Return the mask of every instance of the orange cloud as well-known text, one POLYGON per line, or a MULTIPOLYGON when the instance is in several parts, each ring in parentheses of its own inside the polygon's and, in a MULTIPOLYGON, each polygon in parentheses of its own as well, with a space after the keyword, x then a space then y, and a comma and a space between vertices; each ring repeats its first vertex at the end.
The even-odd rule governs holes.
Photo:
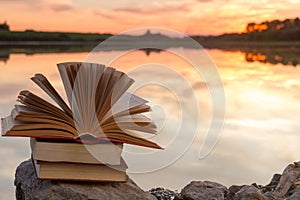
POLYGON ((172 1, 172 3, 168 3, 160 4, 155 3, 149 6, 150 5, 139 5, 134 7, 132 6, 125 7, 119 8, 114 9, 114 11, 118 11, 132 13, 136 14, 151 15, 160 14, 164 14, 172 12, 184 12, 186 13, 191 11, 192 7, 191 8, 192 4, 190 2, 186 3, 178 2, 173 3, 172 1))

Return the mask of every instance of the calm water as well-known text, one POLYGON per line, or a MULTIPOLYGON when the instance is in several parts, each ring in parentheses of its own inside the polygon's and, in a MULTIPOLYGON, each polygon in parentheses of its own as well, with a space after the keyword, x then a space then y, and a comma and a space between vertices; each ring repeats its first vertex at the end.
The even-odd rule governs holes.
MULTIPOLYGON (((189 104, 190 100, 185 87, 175 78, 159 68, 169 69, 187 81, 197 99, 197 106, 199 110, 199 126, 192 144, 188 150, 177 160, 173 164, 156 171, 147 173, 129 173, 129 176, 145 189, 158 186, 179 190, 192 180, 208 180, 217 181, 226 185, 235 184, 249 184, 253 182, 260 184, 266 184, 275 172, 281 172, 287 164, 300 159, 300 133, 299 117, 300 109, 299 103, 300 97, 300 68, 296 60, 286 61, 276 55, 269 61, 264 53, 214 50, 206 50, 217 66, 222 79, 226 95, 226 115, 223 131, 216 146, 210 154, 204 159, 198 159, 200 147, 209 127, 212 115, 212 106, 207 86, 202 78, 188 62, 168 52, 152 52, 148 55, 143 51, 137 51, 124 55, 113 62, 112 66, 129 73, 137 66, 143 66, 143 71, 132 73, 138 80, 147 80, 152 77, 158 83, 168 80, 174 88, 161 87, 161 84, 149 84, 139 89, 135 92, 149 100, 154 109, 152 117, 158 122, 160 133, 152 138, 166 148, 174 138, 179 125, 184 126, 187 137, 194 128, 190 121, 180 121, 182 104, 189 104)), ((47 76, 60 93, 63 93, 62 86, 55 63, 70 61, 84 61, 89 53, 46 53, 33 55, 19 54, 10 54, 9 58, 4 56, 0 62, 0 117, 8 115, 16 102, 16 96, 21 89, 28 89, 45 97, 43 93, 29 80, 35 73, 40 72, 47 76)), ((0 155, 1 161, 0 168, 1 186, 0 191, 3 199, 14 199, 14 190, 13 183, 15 169, 20 162, 29 158, 30 154, 28 139, 1 137, 0 142, 0 155)), ((135 149, 127 145, 124 156, 129 166, 131 172, 135 172, 135 166, 144 167, 143 159, 137 159, 129 153, 135 149)), ((96 57, 107 57, 120 52, 97 52, 96 57)), ((188 55, 197 56, 197 52, 193 50, 184 50, 188 55)), ((147 161, 151 162, 160 162, 161 157, 147 161)), ((148 151, 137 149, 144 152, 147 158, 148 151)), ((181 140, 185 140, 184 134, 181 140)))

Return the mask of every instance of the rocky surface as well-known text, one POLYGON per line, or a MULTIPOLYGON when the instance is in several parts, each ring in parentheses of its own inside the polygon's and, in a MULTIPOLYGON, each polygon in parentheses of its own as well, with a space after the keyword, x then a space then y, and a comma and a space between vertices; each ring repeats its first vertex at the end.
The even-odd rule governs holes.
POLYGON ((275 191, 271 194, 276 198, 281 198, 285 197, 289 190, 291 190, 294 185, 295 184, 299 181, 300 177, 300 161, 289 165, 285 168, 277 186, 276 185, 275 191))
POLYGON ((168 189, 165 189, 161 187, 157 187, 159 188, 153 188, 148 192, 150 193, 156 197, 157 199, 158 200, 180 200, 182 199, 181 194, 176 191, 172 191, 168 189))
MULTIPOLYGON (((207 181, 193 181, 183 188, 180 195, 174 198, 185 200, 300 200, 300 161, 289 165, 285 168, 282 174, 275 174, 271 180, 270 183, 265 186, 255 184, 249 185, 232 185, 227 189, 225 186, 218 183, 207 181)), ((164 198, 164 200, 168 200, 170 199, 164 198)))
POLYGON ((188 200, 198 200, 217 199, 224 200, 226 195, 227 195, 228 189, 224 186, 218 183, 213 182, 209 181, 192 181, 192 182, 183 188, 181 192, 182 198, 188 200))
POLYGON ((136 185, 132 180, 128 179, 128 181, 124 183, 87 183, 65 182, 61 181, 39 180, 35 177, 33 166, 30 160, 24 162, 19 165, 16 171, 15 179, 14 183, 16 187, 16 200, 38 200, 51 199, 60 200, 65 199, 80 200, 91 199, 95 200, 99 199, 104 200, 110 200, 114 199, 119 200, 129 199, 136 200, 157 200, 154 196, 147 192, 145 192, 136 185))
POLYGON ((29 200, 34 199, 54 199, 58 200, 65 199, 96 199, 125 199, 123 200, 130 199, 177 200, 300 200, 300 161, 294 163, 287 166, 284 170, 282 174, 275 174, 268 185, 263 186, 255 184, 249 185, 233 185, 228 188, 221 184, 209 181, 193 181, 184 187, 180 193, 170 190, 162 188, 154 188, 146 192, 142 190, 130 179, 125 183, 81 183, 54 181, 38 180, 35 177, 32 165, 30 161, 25 161, 17 168, 15 181, 16 189, 16 198, 29 200))
POLYGON ((259 189, 252 185, 248 186, 247 184, 246 186, 244 186, 238 191, 234 194, 233 199, 234 200, 251 200, 249 199, 258 200, 267 200, 268 198, 264 195, 262 193, 259 189))

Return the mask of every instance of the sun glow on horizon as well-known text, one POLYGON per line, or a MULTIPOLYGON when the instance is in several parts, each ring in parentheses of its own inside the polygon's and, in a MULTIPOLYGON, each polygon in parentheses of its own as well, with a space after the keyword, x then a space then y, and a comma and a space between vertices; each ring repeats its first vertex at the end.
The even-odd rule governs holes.
POLYGON ((27 29, 31 29, 39 31, 56 31, 79 32, 114 33, 115 34, 127 30, 146 26, 159 27, 163 27, 175 30, 191 35, 213 35, 234 32, 244 32, 248 23, 252 22, 259 23, 266 20, 293 18, 297 17, 300 2, 292 1, 283 2, 279 0, 274 1, 266 0, 264 4, 259 5, 255 2, 246 2, 239 0, 224 1, 220 0, 213 1, 209 0, 201 1, 202 0, 174 1, 170 0, 162 2, 149 2, 144 0, 140 1, 133 0, 115 3, 117 1, 104 2, 76 0, 25 0, 23 1, 1 1, 0 5, 0 23, 6 20, 13 30, 23 31, 27 29))

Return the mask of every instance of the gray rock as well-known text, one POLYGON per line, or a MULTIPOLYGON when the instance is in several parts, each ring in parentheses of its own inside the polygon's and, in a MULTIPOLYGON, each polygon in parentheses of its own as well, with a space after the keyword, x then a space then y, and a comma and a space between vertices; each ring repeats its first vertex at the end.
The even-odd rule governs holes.
POLYGON ((183 188, 181 192, 182 198, 185 200, 224 200, 226 195, 228 191, 226 187, 218 183, 207 181, 201 182, 203 181, 192 181, 192 182, 183 188))
POLYGON ((291 191, 291 196, 288 197, 287 200, 299 200, 300 198, 300 187, 296 188, 295 189, 291 191))
POLYGON ((150 190, 148 192, 155 196, 157 199, 158 200, 181 200, 182 198, 181 199, 181 194, 176 191, 174 191, 160 187, 156 188, 153 188, 150 190))
POLYGON ((236 200, 267 200, 268 198, 261 193, 259 189, 252 185, 245 185, 247 186, 243 186, 238 192, 236 192, 233 199, 236 200))
POLYGON ((274 174, 270 182, 267 186, 277 186, 280 180, 281 176, 281 174, 274 174))
POLYGON ((262 186, 261 191, 266 195, 271 196, 278 184, 280 180, 281 176, 281 174, 274 174, 269 184, 268 184, 264 186, 262 186))
POLYGON ((52 180, 39 180, 36 178, 32 164, 30 160, 24 162, 19 165, 16 171, 15 179, 14 183, 16 187, 16 200, 35 200, 51 199, 60 200, 64 199, 81 200, 85 199, 118 200, 130 200, 157 200, 154 196, 149 193, 145 192, 136 185, 133 181, 128 178, 128 181, 124 183, 98 183, 76 182, 50 181, 52 180))
POLYGON ((235 195, 239 190, 245 186, 245 185, 240 186, 234 185, 233 185, 229 187, 228 192, 226 199, 227 200, 233 200, 235 195))
POLYGON ((275 190, 272 195, 273 195, 274 198, 281 198, 285 196, 290 189, 293 184, 294 183, 296 182, 299 177, 300 179, 300 161, 296 162, 294 162, 294 163, 287 166, 284 170, 281 177, 279 182, 275 190))

